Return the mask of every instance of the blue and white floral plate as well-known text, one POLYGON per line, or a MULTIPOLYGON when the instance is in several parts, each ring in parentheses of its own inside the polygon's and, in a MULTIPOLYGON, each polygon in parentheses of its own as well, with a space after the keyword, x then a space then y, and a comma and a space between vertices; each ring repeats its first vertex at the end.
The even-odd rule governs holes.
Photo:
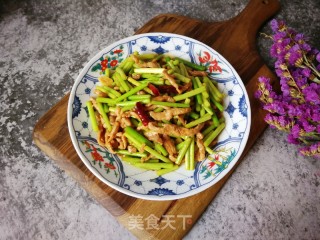
POLYGON ((208 188, 216 183, 228 173, 236 163, 244 149, 249 135, 251 120, 251 113, 249 101, 246 90, 238 74, 225 58, 208 46, 196 40, 180 35, 165 33, 147 33, 125 38, 105 48, 90 60, 77 78, 72 89, 68 106, 68 123, 70 135, 74 146, 81 159, 94 175, 111 187, 125 194, 138 198, 153 200, 172 200, 187 197, 198 193, 208 188), (124 162, 117 156, 110 154, 105 148, 98 145, 96 139, 96 135, 88 121, 88 115, 85 103, 94 95, 93 91, 100 75, 106 67, 114 67, 134 51, 145 53, 151 52, 164 53, 191 61, 201 65, 207 65, 210 77, 218 81, 218 87, 226 96, 224 100, 226 127, 219 137, 215 149, 218 153, 201 162, 196 163, 195 171, 187 171, 183 164, 178 170, 158 177, 155 172, 136 168, 124 162))

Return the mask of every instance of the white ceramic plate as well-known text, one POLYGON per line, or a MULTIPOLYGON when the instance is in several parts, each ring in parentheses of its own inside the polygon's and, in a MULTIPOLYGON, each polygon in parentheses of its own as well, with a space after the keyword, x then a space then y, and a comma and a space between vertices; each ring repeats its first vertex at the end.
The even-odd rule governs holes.
POLYGON ((107 185, 123 193, 134 197, 151 200, 172 200, 187 197, 198 193, 213 185, 226 175, 236 163, 244 149, 249 135, 251 120, 251 114, 249 100, 244 85, 237 73, 224 57, 208 46, 196 40, 180 35, 165 33, 147 33, 126 38, 116 42, 102 50, 89 61, 76 79, 70 95, 68 107, 68 126, 73 145, 81 159, 92 173, 107 185), (209 76, 218 82, 218 87, 226 96, 223 103, 225 108, 224 115, 226 122, 226 127, 220 135, 215 150, 220 152, 201 162, 197 163, 194 171, 187 171, 183 164, 178 170, 158 177, 155 172, 139 169, 124 162, 117 156, 111 154, 104 148, 97 144, 95 132, 91 129, 85 104, 93 94, 93 90, 104 67, 113 67, 135 51, 142 53, 154 52, 170 54, 208 67, 209 76))

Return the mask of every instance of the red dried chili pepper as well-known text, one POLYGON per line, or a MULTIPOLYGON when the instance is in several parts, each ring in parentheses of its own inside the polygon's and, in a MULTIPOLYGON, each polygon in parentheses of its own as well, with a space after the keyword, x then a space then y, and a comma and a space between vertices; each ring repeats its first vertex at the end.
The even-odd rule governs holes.
POLYGON ((148 86, 148 88, 152 91, 155 96, 159 96, 160 94, 160 93, 157 87, 156 88, 153 84, 149 83, 148 86))
POLYGON ((142 103, 138 102, 137 102, 135 107, 135 111, 138 115, 144 126, 147 126, 150 121, 151 121, 146 111, 145 110, 144 105, 142 103))
POLYGON ((161 92, 159 93, 166 94, 164 93, 171 94, 178 94, 177 90, 175 89, 176 88, 170 85, 161 85, 157 87, 159 88, 157 89, 161 92))

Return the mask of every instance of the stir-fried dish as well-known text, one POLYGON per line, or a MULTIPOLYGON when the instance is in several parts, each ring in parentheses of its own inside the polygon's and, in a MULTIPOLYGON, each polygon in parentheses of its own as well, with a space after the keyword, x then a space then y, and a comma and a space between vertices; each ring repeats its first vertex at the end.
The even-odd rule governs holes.
POLYGON ((184 162, 186 170, 194 170, 196 161, 201 161, 205 159, 207 154, 214 154, 213 148, 217 141, 217 137, 225 127, 225 123, 222 113, 224 109, 222 103, 224 95, 218 90, 215 82, 208 77, 205 66, 198 65, 176 57, 154 54, 139 54, 135 52, 123 61, 114 69, 105 69, 103 73, 99 78, 99 83, 95 89, 95 96, 86 103, 93 130, 97 132, 97 140, 100 145, 106 147, 111 153, 119 155, 122 160, 139 168, 154 170, 160 175, 176 170, 184 162))

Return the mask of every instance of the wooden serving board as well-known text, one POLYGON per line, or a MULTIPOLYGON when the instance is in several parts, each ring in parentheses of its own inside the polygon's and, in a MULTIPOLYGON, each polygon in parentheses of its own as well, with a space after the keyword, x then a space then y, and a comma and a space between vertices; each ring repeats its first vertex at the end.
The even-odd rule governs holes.
MULTIPOLYGON (((109 187, 93 175, 86 167, 77 155, 70 139, 67 124, 67 106, 69 95, 65 96, 38 121, 34 129, 33 138, 37 146, 50 157, 85 189, 121 223, 125 226, 136 236, 141 239, 181 239, 191 228, 222 187, 236 167, 267 126, 263 120, 264 113, 259 104, 254 98, 258 76, 268 76, 274 81, 275 77, 265 64, 256 50, 256 33, 263 23, 277 12, 280 8, 278 0, 251 0, 244 10, 237 16, 227 21, 212 23, 173 14, 164 14, 154 17, 135 33, 160 32, 166 32, 184 35, 198 40, 210 46, 224 56, 238 72, 246 87, 250 100, 252 115, 252 122, 250 135, 244 152, 237 164, 222 180, 202 193, 183 199, 172 201, 150 201, 138 199, 125 195, 109 187), (146 226, 147 221, 151 215, 159 219, 155 227, 146 226), (133 225, 133 219, 138 221, 142 219, 145 226, 133 225), (170 217, 172 227, 164 227, 170 217)), ((223 11, 223 9, 213 9, 212 11, 223 11)))

